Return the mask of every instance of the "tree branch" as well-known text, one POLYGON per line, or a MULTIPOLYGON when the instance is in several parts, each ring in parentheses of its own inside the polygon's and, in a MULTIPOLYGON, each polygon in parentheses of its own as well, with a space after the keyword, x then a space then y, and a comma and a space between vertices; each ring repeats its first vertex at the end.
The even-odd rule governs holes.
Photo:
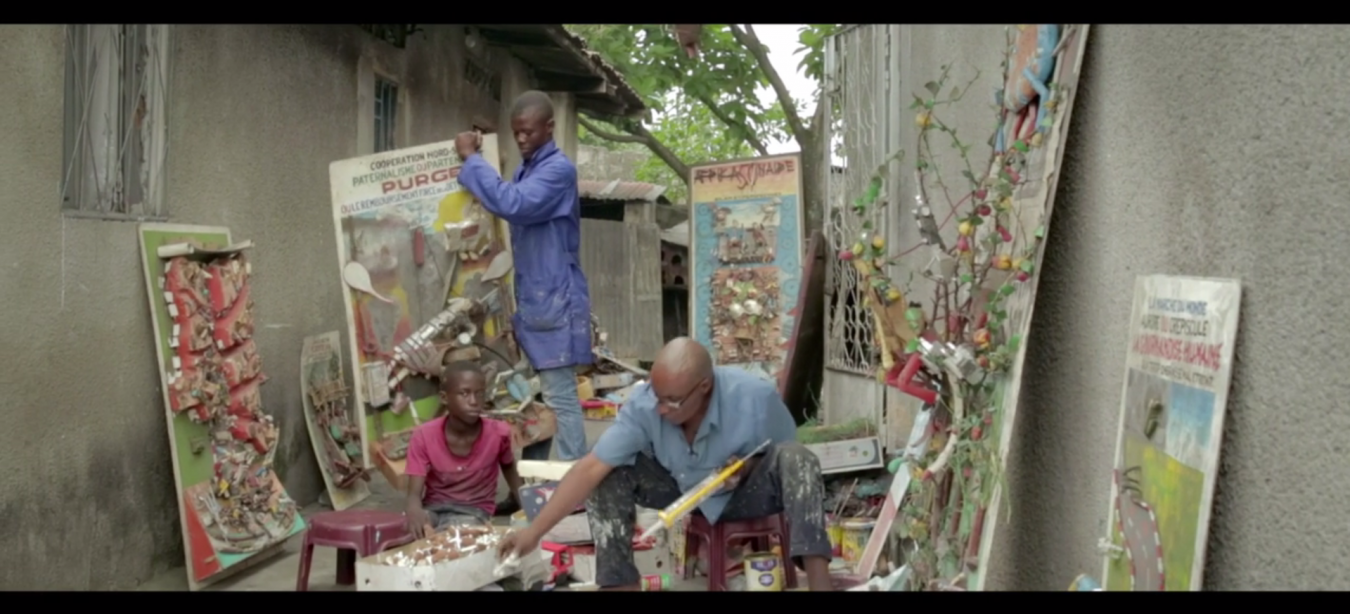
POLYGON ((634 143, 646 145, 648 140, 637 136, 625 135, 609 132, 599 127, 582 115, 578 115, 578 123, 589 131, 599 137, 609 141, 624 143, 634 143))
POLYGON ((643 126, 635 121, 627 121, 618 126, 631 134, 626 135, 610 132, 600 128, 583 115, 578 114, 577 119, 579 124, 598 137, 614 142, 633 143, 639 143, 645 146, 675 172, 687 186, 689 179, 689 167, 672 151, 663 144, 643 126))
POLYGON ((745 24, 743 30, 732 23, 729 27, 736 40, 754 57, 769 81, 784 111, 789 128, 800 144, 804 146, 814 137, 811 129, 804 125, 797 111, 796 103, 770 60, 765 47, 758 38, 750 24, 745 24))
POLYGON ((729 127, 735 128, 741 131, 745 141, 757 152, 762 156, 769 156, 767 149, 759 137, 743 122, 736 121, 723 111, 712 98, 706 95, 700 95, 695 98, 703 103, 714 116, 729 127))

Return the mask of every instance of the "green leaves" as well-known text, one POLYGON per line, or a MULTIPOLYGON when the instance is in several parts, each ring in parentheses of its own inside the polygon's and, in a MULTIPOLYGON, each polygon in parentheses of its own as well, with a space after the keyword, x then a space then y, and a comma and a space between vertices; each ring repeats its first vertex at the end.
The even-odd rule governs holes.
MULTIPOLYGON (((567 24, 568 29, 586 39, 588 46, 619 70, 652 110, 652 117, 643 126, 685 165, 755 156, 751 142, 792 141, 786 121, 786 112, 779 101, 764 103, 757 92, 769 82, 755 57, 735 39, 729 24, 705 24, 700 38, 701 56, 689 59, 678 45, 668 24, 567 24)), ((823 77, 823 46, 829 35, 837 31, 840 24, 808 24, 799 30, 800 54, 804 54, 801 66, 807 76, 818 81, 823 77)), ((666 162, 651 154, 637 170, 637 180, 669 186, 666 196, 674 202, 684 202, 687 193, 684 181, 666 162)), ((619 151, 649 151, 643 144, 611 142, 591 132, 580 133, 582 143, 619 151)), ((610 128, 596 121, 600 129, 610 128)))
POLYGON ((933 96, 937 96, 940 91, 940 87, 938 83, 934 81, 930 81, 924 84, 925 89, 929 91, 933 96))

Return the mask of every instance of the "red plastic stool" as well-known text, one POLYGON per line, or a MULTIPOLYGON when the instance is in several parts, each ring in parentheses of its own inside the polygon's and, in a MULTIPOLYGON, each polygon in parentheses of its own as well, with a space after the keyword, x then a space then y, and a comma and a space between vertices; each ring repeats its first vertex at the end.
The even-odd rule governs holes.
POLYGON ((713 525, 700 513, 691 514, 686 534, 684 575, 687 579, 693 575, 693 562, 697 557, 700 542, 707 544, 709 560, 708 567, 708 591, 727 591, 726 544, 733 540, 752 538, 757 551, 766 552, 771 550, 769 537, 777 537, 781 550, 781 563, 784 573, 785 587, 791 589, 797 587, 796 569, 789 551, 789 524, 783 513, 757 519, 737 521, 725 520, 713 525))
POLYGON ((307 591, 310 569, 314 546, 323 546, 337 549, 337 585, 351 585, 355 583, 355 563, 357 558, 364 557, 413 542, 415 536, 408 530, 403 513, 374 510, 347 510, 316 514, 309 519, 301 551, 296 590, 302 592, 307 591))

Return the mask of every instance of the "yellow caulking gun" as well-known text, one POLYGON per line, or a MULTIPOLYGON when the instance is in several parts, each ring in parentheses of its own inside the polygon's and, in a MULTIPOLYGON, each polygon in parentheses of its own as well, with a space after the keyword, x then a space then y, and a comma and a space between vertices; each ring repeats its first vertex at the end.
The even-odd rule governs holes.
POLYGON ((706 478, 667 507, 657 512, 658 520, 645 529, 638 540, 646 540, 663 529, 668 529, 692 511, 702 502, 717 492, 725 482, 742 469, 748 459, 754 457, 764 451, 773 441, 765 440, 745 457, 737 460, 719 472, 706 478))

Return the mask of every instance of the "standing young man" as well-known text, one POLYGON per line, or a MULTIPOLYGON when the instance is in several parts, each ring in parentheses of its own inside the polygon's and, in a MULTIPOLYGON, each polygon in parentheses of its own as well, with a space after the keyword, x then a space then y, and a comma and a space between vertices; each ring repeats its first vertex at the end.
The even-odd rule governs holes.
POLYGON ((583 416, 576 383, 575 367, 592 363, 590 305, 587 282, 579 264, 580 218, 576 167, 553 142, 553 105, 546 94, 530 90, 516 99, 511 116, 511 129, 524 161, 508 183, 479 154, 480 136, 472 131, 459 134, 454 145, 464 164, 457 179, 493 214, 509 222, 515 270, 516 311, 513 321, 517 342, 540 377, 544 401, 557 415, 558 457, 563 460, 577 460, 587 453, 583 416))
POLYGON ((409 477, 405 514, 409 527, 417 538, 425 537, 427 533, 457 524, 489 524, 495 511, 499 470, 505 478, 513 498, 517 498, 522 481, 518 473, 512 451, 509 425, 502 421, 482 418, 485 400, 485 379, 478 365, 470 362, 457 362, 445 367, 440 380, 440 416, 417 427, 409 444, 405 474, 409 477))

